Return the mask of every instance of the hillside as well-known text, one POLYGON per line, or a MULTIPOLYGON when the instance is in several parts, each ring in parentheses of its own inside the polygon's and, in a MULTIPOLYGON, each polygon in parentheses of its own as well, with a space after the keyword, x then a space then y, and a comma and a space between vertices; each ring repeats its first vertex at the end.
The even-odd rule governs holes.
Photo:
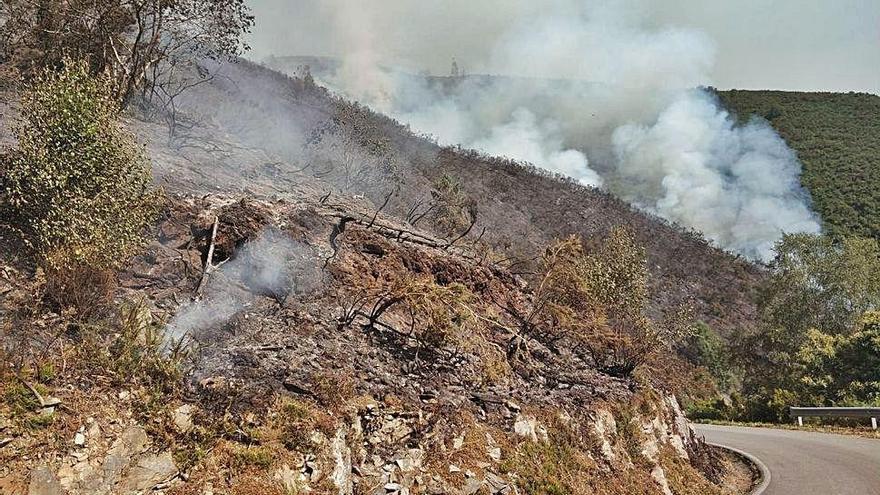
MULTIPOLYGON (((467 200, 476 201, 476 223, 462 242, 478 240, 518 272, 529 273, 532 261, 551 240, 577 233, 588 240, 601 238, 617 226, 629 226, 648 250, 653 295, 659 309, 693 304, 699 317, 728 336, 754 319, 752 294, 762 270, 745 260, 710 245, 697 234, 636 209, 602 190, 580 186, 568 178, 555 176, 534 167, 455 148, 438 146, 434 141, 414 134, 400 123, 328 93, 325 89, 245 61, 223 68, 222 75, 198 87, 181 101, 182 110, 217 128, 209 132, 227 134, 247 148, 263 150, 275 157, 235 182, 237 188, 247 188, 272 174, 271 189, 262 189, 263 193, 281 194, 288 185, 360 195, 379 206, 388 193, 396 191, 383 211, 404 218, 414 206, 417 210, 429 207, 435 185, 445 177, 458 185, 467 200), (340 158, 349 165, 335 167, 329 162, 340 158), (382 168, 386 173, 369 172, 372 167, 382 168), (353 181, 345 175, 364 175, 353 181)), ((204 166, 188 167, 192 172, 181 174, 186 169, 158 159, 154 165, 156 174, 168 187, 200 180, 205 190, 213 190, 214 175, 227 173, 227 167, 206 176, 204 166)), ((158 154, 166 144, 166 138, 155 130, 153 144, 158 154)), ((179 153, 164 153, 163 157, 180 161, 179 153)), ((175 140, 186 140, 184 132, 175 140)), ((431 226, 442 231, 443 225, 431 226)))
MULTIPOLYGON (((144 250, 115 274, 116 290, 77 301, 92 313, 88 318, 58 300, 88 294, 89 281, 78 282, 53 297, 45 273, 30 266, 14 236, 0 235, 2 273, 0 401, 0 491, 12 493, 125 493, 149 490, 185 494, 227 489, 227 493, 515 493, 722 493, 723 470, 716 454, 691 433, 674 394, 689 395, 693 369, 652 333, 626 335, 584 305, 588 296, 569 297, 572 313, 545 292, 539 271, 551 266, 541 253, 552 241, 576 234, 583 236, 583 256, 606 252, 618 226, 632 230, 634 244, 646 246, 645 283, 649 289, 637 312, 661 325, 683 305, 693 303, 699 317, 730 333, 754 318, 750 294, 761 273, 754 265, 711 246, 697 235, 638 211, 610 195, 527 166, 433 143, 387 118, 332 95, 308 80, 290 78, 242 60, 181 97, 171 128, 168 115, 132 110, 124 123, 147 148, 155 179, 168 195, 144 250)), ((575 265, 562 265, 550 286, 563 292, 575 265)), ((616 277, 626 272, 612 269, 609 290, 620 290, 616 277)))
POLYGON ((796 152, 803 166, 802 183, 811 193, 815 208, 821 216, 826 230, 833 235, 852 235, 880 237, 880 190, 876 187, 880 182, 880 96, 862 93, 822 93, 730 90, 717 92, 721 99, 743 122, 754 116, 765 117, 796 152))
POLYGON ((657 493, 665 486, 681 494, 689 482, 709 493, 721 493, 705 476, 717 479, 711 453, 692 435, 674 399, 634 380, 603 374, 570 343, 548 334, 518 334, 517 311, 528 312, 533 302, 517 277, 497 267, 479 266, 457 251, 432 247, 430 235, 400 239, 409 226, 346 201, 265 201, 213 195, 208 198, 172 197, 145 253, 120 274, 119 298, 150 301, 120 321, 116 337, 97 326, 68 328, 80 346, 64 351, 66 339, 52 335, 64 316, 50 313, 31 321, 26 313, 29 294, 38 289, 24 271, 16 271, 4 246, 4 311, 19 324, 3 333, 6 349, 24 351, 30 341, 39 344, 41 373, 24 370, 20 383, 5 370, 1 374, 0 428, 9 436, 0 452, 0 490, 4 493, 128 493, 154 488, 179 495, 229 487, 231 494, 312 492, 317 493, 403 493, 407 490, 437 493, 510 492, 515 486, 555 487, 573 493, 657 493), (193 354, 161 358, 129 340, 158 322, 188 333, 193 354), (400 282, 419 285, 425 296, 369 312, 375 298, 391 297, 400 282), (198 302, 178 304, 199 293, 202 258, 214 242, 215 263, 232 260, 211 277, 198 302), (551 443, 568 454, 529 448, 528 438, 551 443), (171 367, 187 366, 186 385, 180 390, 171 367), (480 317, 463 322, 459 303, 480 317), (212 218, 220 219, 215 239, 210 236, 212 218), (24 384, 42 392, 35 401, 24 384), (337 237, 339 222, 347 222, 344 235, 337 237), (561 478, 547 477, 547 468, 563 474, 561 478), (71 362, 54 364, 59 352, 71 362), (106 361, 93 349, 107 349, 106 361))

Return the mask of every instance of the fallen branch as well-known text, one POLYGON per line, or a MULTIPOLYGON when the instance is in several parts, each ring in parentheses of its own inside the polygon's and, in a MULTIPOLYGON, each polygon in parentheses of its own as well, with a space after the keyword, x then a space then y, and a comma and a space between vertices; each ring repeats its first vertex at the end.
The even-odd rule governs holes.
POLYGON ((39 403, 41 408, 52 407, 56 407, 61 406, 61 400, 54 397, 50 397, 47 399, 42 396, 36 388, 23 378, 20 374, 16 372, 16 376, 19 381, 32 393, 39 403))
POLYGON ((477 221, 477 215, 474 213, 472 216, 471 221, 468 227, 460 235, 455 238, 451 240, 445 245, 443 249, 447 249, 452 246, 458 241, 468 235, 476 223, 477 221))
POLYGON ((16 373, 16 376, 21 383, 34 395, 41 407, 45 407, 45 400, 42 396, 37 390, 37 389, 24 379, 20 374, 16 373))
POLYGON ((211 273, 218 267, 212 263, 216 237, 219 224, 219 217, 216 215, 213 224, 209 247, 201 279, 197 288, 193 296, 193 300, 197 300, 199 299, 211 273))
POLYGON ((338 236, 344 233, 346 224, 351 221, 356 221, 355 217, 346 216, 342 216, 337 224, 333 226, 329 241, 334 253, 324 260, 324 268, 326 268, 330 261, 335 258, 338 253, 339 248, 336 240, 338 236))
POLYGON ((379 214, 388 204, 391 197, 395 194, 396 190, 391 190, 386 196, 383 203, 374 213, 370 222, 366 227, 367 229, 371 229, 376 220, 379 214))

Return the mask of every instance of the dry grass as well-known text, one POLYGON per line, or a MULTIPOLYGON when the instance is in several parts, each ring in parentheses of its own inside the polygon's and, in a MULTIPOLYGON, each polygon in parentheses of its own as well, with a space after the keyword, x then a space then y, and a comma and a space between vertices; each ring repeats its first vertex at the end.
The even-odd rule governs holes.
POLYGON ((46 273, 45 300, 60 310, 72 308, 80 318, 88 319, 99 314, 111 304, 114 290, 117 284, 116 275, 113 271, 93 268, 85 266, 73 266, 60 268, 48 269, 46 273))
POLYGON ((497 466, 496 462, 490 455, 490 450, 499 448, 502 453, 512 451, 514 445, 509 432, 480 420, 469 411, 461 410, 448 413, 441 422, 434 426, 435 430, 426 435, 433 439, 424 445, 425 451, 423 465, 426 472, 442 478, 448 486, 458 487, 465 481, 461 473, 450 473, 449 466, 456 466, 463 471, 471 471, 478 475, 483 475, 488 470, 495 470, 497 466))
POLYGON ((310 380, 312 392, 320 405, 338 410, 345 406, 354 396, 355 381, 351 373, 344 370, 325 370, 319 372, 313 373, 310 380))
POLYGON ((722 489, 707 479, 685 459, 679 457, 671 447, 667 446, 661 449, 660 456, 660 464, 664 471, 671 490, 677 495, 722 495, 722 489))
POLYGON ((593 432, 580 426, 575 422, 564 423, 557 414, 543 414, 548 433, 548 441, 531 442, 522 441, 502 465, 502 469, 516 475, 517 485, 524 494, 554 495, 569 494, 576 495, 599 494, 659 494, 659 488, 644 469, 615 469, 597 461, 596 449, 598 444, 593 432))

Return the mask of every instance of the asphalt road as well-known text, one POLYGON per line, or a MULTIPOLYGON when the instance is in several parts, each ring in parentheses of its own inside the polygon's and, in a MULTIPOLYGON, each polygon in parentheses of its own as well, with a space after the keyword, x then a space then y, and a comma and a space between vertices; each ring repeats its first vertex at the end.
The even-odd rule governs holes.
POLYGON ((880 440, 834 434, 764 428, 703 425, 693 425, 698 435, 704 436, 708 442, 725 445, 747 452, 762 461, 770 471, 770 482, 763 495, 880 495, 880 440))

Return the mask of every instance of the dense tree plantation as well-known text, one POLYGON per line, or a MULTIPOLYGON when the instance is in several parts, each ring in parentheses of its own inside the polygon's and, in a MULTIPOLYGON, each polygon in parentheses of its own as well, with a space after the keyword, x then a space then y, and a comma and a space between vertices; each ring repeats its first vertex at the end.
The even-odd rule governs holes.
POLYGON ((827 232, 833 236, 852 235, 880 237, 880 163, 880 96, 863 93, 809 93, 801 92, 732 90, 718 92, 722 102, 744 122, 755 115, 767 119, 796 152, 803 165, 802 183, 811 193, 815 210, 820 214, 827 232))

